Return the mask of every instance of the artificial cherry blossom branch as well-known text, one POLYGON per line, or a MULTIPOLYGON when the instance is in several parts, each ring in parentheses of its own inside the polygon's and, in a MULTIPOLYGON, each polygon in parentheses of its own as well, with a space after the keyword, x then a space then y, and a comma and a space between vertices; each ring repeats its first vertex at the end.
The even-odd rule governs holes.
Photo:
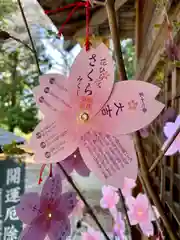
POLYGON ((149 172, 151 172, 155 169, 157 165, 161 160, 164 156, 167 151, 176 138, 180 132, 180 125, 174 134, 171 138, 166 146, 163 151, 161 151, 160 155, 157 157, 151 166, 149 170, 149 172))
POLYGON ((89 214, 90 214, 92 218, 95 222, 104 236, 106 240, 110 240, 110 239, 106 233, 102 226, 98 220, 92 209, 85 199, 83 195, 82 195, 80 191, 75 184, 72 179, 67 173, 63 167, 60 163, 57 163, 57 164, 65 176, 68 182, 70 183, 74 190, 75 190, 82 201, 87 209, 89 214))

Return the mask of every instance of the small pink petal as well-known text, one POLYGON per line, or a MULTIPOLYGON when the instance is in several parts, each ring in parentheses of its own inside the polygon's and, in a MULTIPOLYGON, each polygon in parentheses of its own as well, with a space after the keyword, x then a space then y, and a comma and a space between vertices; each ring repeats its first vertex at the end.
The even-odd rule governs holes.
POLYGON ((175 124, 171 122, 167 122, 165 126, 164 127, 164 133, 167 138, 169 138, 175 133, 176 129, 177 128, 175 124))
POLYGON ((103 197, 100 201, 100 205, 101 207, 106 209, 107 207, 108 209, 108 205, 104 198, 103 197))
POLYGON ((38 194, 33 192, 31 193, 27 193, 22 196, 20 202, 16 207, 16 213, 19 218, 23 223, 27 224, 31 224, 31 223, 35 218, 41 214, 40 209, 40 198, 38 194))
POLYGON ((88 232, 86 232, 82 233, 82 240, 101 240, 101 236, 99 232, 97 232, 92 229, 90 231, 88 228, 88 232))
POLYGON ((135 205, 136 199, 132 196, 127 196, 126 198, 125 196, 126 203, 128 207, 130 210, 133 209, 134 205, 135 205))
POLYGON ((46 198, 47 199, 49 203, 55 203, 60 197, 62 189, 62 185, 60 176, 58 174, 54 175, 56 176, 48 177, 46 180, 43 186, 41 194, 41 199, 43 202, 46 198))
POLYGON ((121 235, 123 235, 125 231, 125 221, 124 223, 123 218, 121 212, 118 212, 117 216, 116 216, 114 229, 116 233, 121 233, 121 235))
POLYGON ((136 185, 136 183, 134 179, 132 179, 125 177, 124 180, 124 185, 122 189, 122 193, 124 197, 130 196, 132 194, 132 190, 136 185))
POLYGON ((149 202, 147 196, 144 194, 139 193, 136 198, 136 205, 140 206, 144 209, 148 209, 149 207, 149 202))
POLYGON ((147 237, 152 236, 154 235, 154 231, 153 224, 151 222, 148 222, 144 223, 140 223, 139 225, 144 235, 149 236, 147 237))
POLYGON ((72 213, 72 215, 78 216, 78 218, 82 218, 83 216, 83 211, 85 206, 83 202, 81 201, 83 200, 78 200, 78 201, 72 213))
POLYGON ((180 125, 180 115, 178 115, 175 121, 176 128, 177 127, 179 127, 180 125))
POLYGON ((128 214, 129 219, 130 223, 132 226, 138 224, 138 222, 135 216, 134 215, 134 214, 131 210, 127 212, 128 214))
POLYGON ((106 206, 107 203, 107 206, 109 209, 114 208, 116 204, 117 204, 119 200, 119 196, 115 190, 110 186, 103 186, 102 190, 103 196, 103 201, 101 202, 102 206, 106 206))

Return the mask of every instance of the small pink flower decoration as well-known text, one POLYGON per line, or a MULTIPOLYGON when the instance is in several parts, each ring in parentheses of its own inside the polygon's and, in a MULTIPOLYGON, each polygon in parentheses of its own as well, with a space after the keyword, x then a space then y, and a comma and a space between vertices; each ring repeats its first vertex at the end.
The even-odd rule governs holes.
POLYGON ((118 188, 122 186, 124 176, 129 177, 136 180, 138 168, 137 163, 137 158, 132 138, 128 134, 136 131, 148 125, 157 117, 164 107, 164 105, 155 99, 161 89, 156 86, 142 81, 122 81, 114 84, 114 63, 107 47, 102 43, 95 49, 91 48, 88 52, 84 49, 80 52, 72 66, 69 78, 63 76, 58 74, 48 74, 40 77, 40 86, 36 87, 34 91, 36 101, 45 116, 33 133, 30 142, 30 147, 35 153, 35 161, 40 162, 44 164, 62 161, 70 155, 78 148, 88 168, 93 172, 105 183, 118 188), (136 107, 128 107, 131 102, 136 103, 136 107))
POLYGON ((155 218, 150 205, 148 199, 146 195, 140 193, 136 198, 132 197, 129 197, 127 200, 127 204, 129 209, 128 214, 131 225, 134 225, 139 224, 140 227, 145 236, 153 236, 154 234, 154 230, 153 225, 151 221, 154 221, 155 219, 155 218))
POLYGON ((114 231, 118 237, 122 240, 124 239, 125 229, 125 224, 123 220, 122 215, 119 211, 118 213, 115 220, 114 231))
MULTIPOLYGON (((74 169, 79 175, 86 177, 88 177, 90 173, 90 171, 85 164, 83 160, 79 151, 79 149, 76 150, 76 151, 65 159, 61 161, 61 164, 64 168, 68 174, 71 174, 74 169)), ((54 172, 58 174, 60 174, 61 178, 62 179, 66 178, 65 177, 63 173, 60 168, 56 165, 55 164, 54 172)))
POLYGON ((82 238, 80 239, 85 240, 101 240, 102 238, 99 232, 92 230, 94 229, 89 229, 91 230, 87 230, 89 231, 87 232, 82 233, 82 238))
POLYGON ((125 177, 124 180, 124 184, 122 190, 121 190, 123 195, 125 198, 131 196, 132 194, 132 190, 136 185, 136 181, 133 179, 132 179, 125 177))
MULTIPOLYGON (((164 127, 164 133, 167 138, 167 139, 164 143, 162 147, 162 150, 164 150, 164 149, 173 135, 176 131, 177 129, 180 125, 180 115, 176 118, 175 122, 167 122, 164 127)), ((178 135, 165 154, 167 156, 169 156, 175 154, 175 153, 180 152, 180 134, 178 134, 178 135)))
POLYGON ((76 194, 72 192, 68 192, 61 194, 62 187, 60 178, 57 174, 53 177, 47 179, 44 185, 40 196, 36 193, 31 192, 31 193, 24 194, 21 198, 20 204, 16 206, 16 211, 17 215, 21 221, 25 224, 27 224, 21 234, 20 239, 31 240, 33 239, 44 240, 47 234, 50 240, 60 239, 65 240, 68 235, 69 237, 70 231, 70 222, 68 216, 73 210, 77 202, 76 198, 76 194))
POLYGON ((102 188, 102 192, 103 196, 101 200, 100 201, 100 205, 102 208, 106 208, 111 209, 115 208, 119 201, 119 196, 118 194, 113 187, 109 186, 103 186, 102 188))

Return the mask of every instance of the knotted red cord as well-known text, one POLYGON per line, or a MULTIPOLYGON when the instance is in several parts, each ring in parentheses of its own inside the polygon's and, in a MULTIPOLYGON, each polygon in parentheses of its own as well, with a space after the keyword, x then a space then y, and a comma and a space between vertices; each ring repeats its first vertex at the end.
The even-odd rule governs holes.
MULTIPOLYGON (((44 164, 41 166, 39 179, 38 182, 39 186, 43 180, 42 179, 42 175, 47 164, 44 164)), ((52 164, 50 164, 49 178, 50 177, 52 177, 52 164)))
POLYGON ((90 13, 90 4, 89 0, 87 0, 86 3, 86 39, 85 43, 86 51, 88 51, 90 47, 89 34, 89 27, 90 13))
POLYGON ((62 33, 65 26, 71 18, 73 14, 78 8, 83 6, 86 7, 86 38, 85 43, 86 51, 88 51, 90 47, 91 44, 89 40, 89 28, 90 12, 90 4, 89 0, 85 1, 87 2, 78 2, 70 4, 61 8, 58 8, 54 10, 45 10, 45 13, 48 14, 48 15, 57 13, 65 10, 66 9, 74 7, 70 13, 68 15, 65 21, 60 28, 58 33, 59 37, 62 33))

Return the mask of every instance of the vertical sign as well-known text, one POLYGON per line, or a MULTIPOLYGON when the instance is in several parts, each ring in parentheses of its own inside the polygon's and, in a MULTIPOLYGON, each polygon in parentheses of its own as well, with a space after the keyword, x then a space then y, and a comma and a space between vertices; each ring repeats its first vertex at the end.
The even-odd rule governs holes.
POLYGON ((21 222, 16 215, 16 212, 15 207, 20 201, 20 196, 24 193, 25 181, 25 164, 23 163, 19 163, 15 161, 11 158, 4 161, 0 161, 0 240, 18 240, 19 235, 22 229, 22 224, 21 222))

